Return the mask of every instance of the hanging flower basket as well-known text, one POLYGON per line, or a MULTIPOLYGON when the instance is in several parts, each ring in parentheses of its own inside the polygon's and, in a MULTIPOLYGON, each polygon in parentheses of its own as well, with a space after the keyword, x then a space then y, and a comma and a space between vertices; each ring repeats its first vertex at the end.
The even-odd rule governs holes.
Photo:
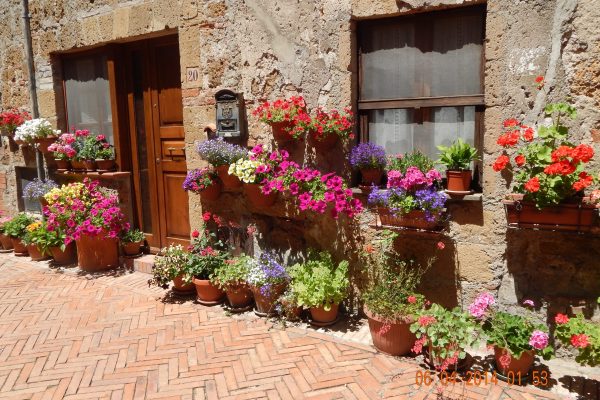
POLYGON ((336 134, 331 134, 318 138, 313 134, 313 138, 314 146, 317 150, 323 152, 331 149, 335 147, 339 140, 339 136, 336 134))
POLYGON ((216 173, 223 183, 223 187, 226 189, 236 189, 242 186, 242 182, 238 177, 234 175, 230 175, 228 171, 230 166, 228 163, 227 165, 223 165, 215 167, 216 173))
POLYGON ((426 212, 419 210, 414 210, 404 214, 400 213, 397 214, 384 207, 378 207, 377 210, 382 225, 402 227, 414 229, 431 230, 437 230, 439 223, 437 220, 429 221, 426 217, 426 212))
POLYGON ((590 231, 595 224, 597 219, 598 209, 593 205, 588 203, 584 200, 572 203, 565 203, 538 209, 535 204, 531 202, 523 201, 523 195, 517 194, 511 194, 508 200, 503 201, 506 213, 508 227, 529 228, 547 230, 572 231, 583 232, 590 231))
POLYGON ((263 194, 261 188, 261 184, 244 184, 244 190, 246 197, 253 207, 258 208, 266 208, 272 206, 276 202, 277 198, 277 193, 273 192, 267 195, 263 194))
POLYGON ((212 182, 212 184, 199 192, 202 199, 206 201, 215 201, 220 197, 222 190, 222 185, 220 181, 216 180, 212 182))
POLYGON ((78 265, 83 271, 92 272, 102 271, 118 267, 119 263, 118 250, 118 239, 109 238, 102 234, 93 236, 82 234, 76 241, 78 260, 78 265))

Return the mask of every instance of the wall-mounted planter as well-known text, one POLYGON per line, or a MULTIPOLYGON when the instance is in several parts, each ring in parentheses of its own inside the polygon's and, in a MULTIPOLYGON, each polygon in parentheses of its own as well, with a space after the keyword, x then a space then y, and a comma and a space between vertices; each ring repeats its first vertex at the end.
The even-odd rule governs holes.
POLYGON ((228 172, 230 166, 228 163, 227 165, 223 165, 215 167, 215 170, 218 176, 221 180, 225 189, 236 189, 242 186, 242 182, 238 177, 234 175, 230 175, 228 172))
POLYGON ((427 221, 425 211, 415 210, 405 214, 396 214, 392 212, 387 208, 383 207, 379 207, 377 211, 382 225, 400 227, 413 229, 430 230, 430 231, 439 230, 439 222, 435 220, 433 221, 427 221))
POLYGON ((261 188, 261 184, 244 184, 244 192, 248 201, 250 202, 253 207, 258 208, 264 208, 272 206, 276 202, 278 193, 274 192, 267 195, 263 194, 261 188))
POLYGON ((199 192, 202 199, 206 201, 213 201, 217 200, 220 196, 222 191, 222 185, 220 181, 218 180, 213 180, 213 182, 211 185, 204 189, 199 192))

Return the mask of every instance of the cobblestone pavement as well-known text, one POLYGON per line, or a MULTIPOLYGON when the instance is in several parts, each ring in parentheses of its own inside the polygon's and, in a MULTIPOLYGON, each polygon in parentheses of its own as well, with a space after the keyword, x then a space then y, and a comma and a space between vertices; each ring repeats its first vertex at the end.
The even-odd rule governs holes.
MULTIPOLYGON (((148 275, 123 271, 97 275, 81 275, 76 268, 61 270, 49 267, 47 262, 37 263, 8 254, 0 254, 0 399, 278 399, 376 399, 383 398, 414 399, 437 398, 436 383, 416 385, 416 377, 425 372, 416 359, 399 359, 377 353, 371 347, 299 326, 285 328, 250 313, 229 317, 220 307, 208 308, 189 301, 176 301, 166 296, 167 291, 147 287, 148 275)), ((502 383, 467 386, 460 383, 446 386, 443 395, 449 398, 490 399, 561 399, 572 389, 582 393, 579 398, 596 399, 599 387, 595 380, 574 378, 555 383, 552 390, 512 386, 502 383)))

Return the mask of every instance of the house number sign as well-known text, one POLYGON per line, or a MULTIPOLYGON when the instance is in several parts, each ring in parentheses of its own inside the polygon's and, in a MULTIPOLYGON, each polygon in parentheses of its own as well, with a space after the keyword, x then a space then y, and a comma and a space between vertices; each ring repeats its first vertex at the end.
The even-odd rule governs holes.
POLYGON ((187 71, 187 81, 190 82, 194 82, 199 80, 199 74, 200 76, 199 68, 197 67, 190 67, 192 68, 187 68, 186 73, 187 71))

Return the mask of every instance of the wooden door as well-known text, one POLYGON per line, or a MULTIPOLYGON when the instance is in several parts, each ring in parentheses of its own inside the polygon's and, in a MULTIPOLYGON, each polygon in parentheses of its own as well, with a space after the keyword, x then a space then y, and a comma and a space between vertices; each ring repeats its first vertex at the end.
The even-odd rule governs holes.
POLYGON ((138 210, 137 217, 151 247, 156 249, 172 243, 189 244, 190 231, 187 193, 183 190, 182 185, 187 172, 183 122, 183 110, 181 92, 181 79, 177 36, 150 40, 132 45, 129 52, 132 87, 129 93, 130 116, 134 117, 130 125, 133 152, 132 156, 133 162, 135 196, 138 210))

